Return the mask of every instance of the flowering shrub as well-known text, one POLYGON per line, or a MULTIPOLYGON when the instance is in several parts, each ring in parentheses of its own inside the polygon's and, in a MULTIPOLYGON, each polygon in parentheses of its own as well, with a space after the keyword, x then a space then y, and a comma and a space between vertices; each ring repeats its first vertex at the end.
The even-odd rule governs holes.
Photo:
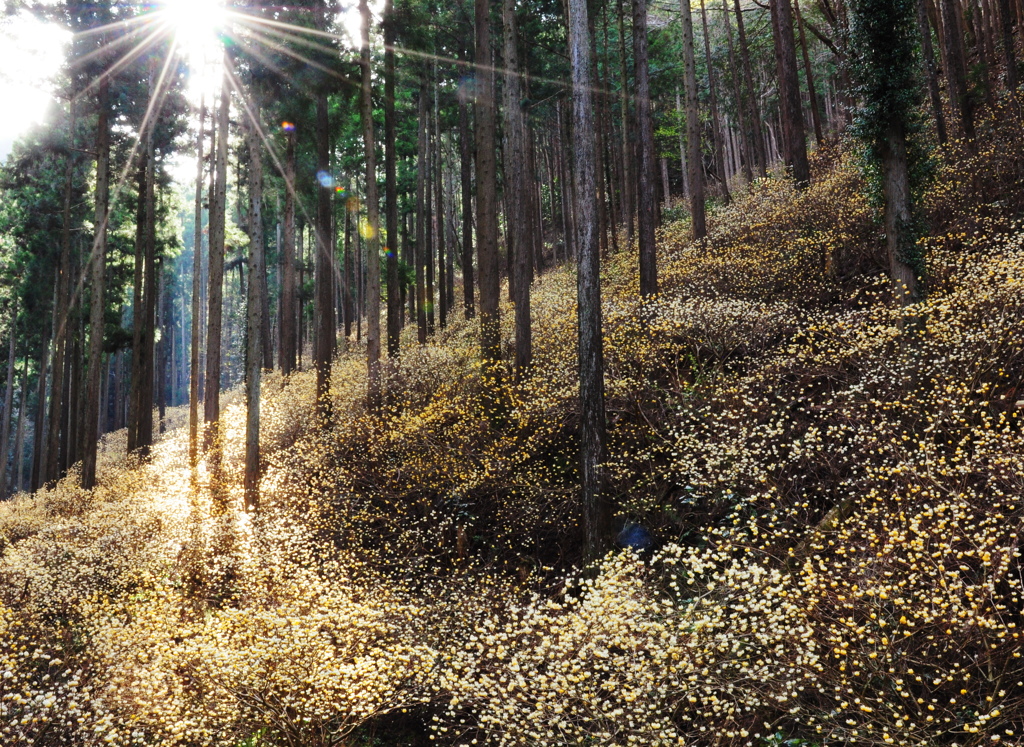
MULTIPOLYGON (((0 505, 0 742, 5 745, 352 745, 366 743, 728 745, 810 744, 939 745, 1021 744, 1024 729, 1020 531, 1024 493, 1024 232, 1019 128, 996 112, 974 156, 954 144, 924 200, 933 231, 923 242, 931 275, 926 300, 902 310, 890 299, 880 230, 849 157, 840 148, 817 154, 814 183, 799 195, 781 180, 762 181, 712 216, 708 241, 693 245, 682 223, 661 231, 660 295, 639 299, 635 252, 613 255, 603 266, 609 440, 608 483, 621 517, 644 522, 662 542, 651 557, 612 552, 597 567, 581 573, 576 430, 575 278, 571 267, 551 271, 535 283, 533 374, 498 385, 499 417, 485 411, 480 391, 476 325, 455 318, 422 348, 407 329, 400 360, 384 366, 387 398, 377 414, 365 410, 365 360, 352 341, 333 366, 331 425, 314 428, 312 371, 265 379, 261 439, 266 465, 257 517, 241 512, 244 414, 239 391, 225 395, 220 458, 189 471, 184 411, 168 413, 169 428, 147 463, 124 459, 124 432, 104 437, 96 490, 79 491, 74 475, 52 488, 0 505)), ((502 349, 512 346, 512 313, 502 315, 502 349)))

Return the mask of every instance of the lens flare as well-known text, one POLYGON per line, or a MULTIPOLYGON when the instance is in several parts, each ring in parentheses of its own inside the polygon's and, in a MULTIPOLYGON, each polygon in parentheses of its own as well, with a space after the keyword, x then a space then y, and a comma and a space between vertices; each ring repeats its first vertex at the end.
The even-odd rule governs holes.
POLYGON ((327 171, 319 171, 317 174, 317 179, 321 186, 325 188, 333 188, 335 185, 335 180, 327 171))
POLYGON ((289 133, 294 132, 296 128, 295 124, 284 120, 281 124, 281 129, 285 132, 289 133))
POLYGON ((375 234, 373 226, 365 216, 361 216, 359 220, 359 229, 360 235, 365 239, 371 239, 375 234))

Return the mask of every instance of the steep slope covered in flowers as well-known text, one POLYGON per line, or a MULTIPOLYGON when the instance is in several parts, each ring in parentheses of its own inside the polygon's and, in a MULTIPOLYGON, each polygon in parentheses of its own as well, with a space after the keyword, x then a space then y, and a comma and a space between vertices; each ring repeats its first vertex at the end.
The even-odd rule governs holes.
POLYGON ((636 296, 635 255, 624 253, 604 263, 610 438, 609 481, 622 517, 645 522, 664 544, 652 558, 616 553, 585 579, 571 575, 580 557, 575 455, 575 278, 570 267, 552 271, 536 283, 534 375, 504 388, 497 422, 482 415, 474 326, 456 320, 428 347, 406 340, 401 362, 387 372, 388 402, 379 416, 362 409, 364 365, 356 348, 338 358, 333 379, 336 419, 326 432, 312 429, 313 377, 307 372, 265 383, 263 447, 268 460, 259 518, 240 514, 243 411, 237 403, 227 407, 223 468, 188 473, 184 432, 171 429, 148 464, 123 463, 123 433, 107 437, 97 490, 85 495, 71 481, 0 507, 0 740, 3 744, 168 745, 537 744, 879 744, 1019 744, 1024 733, 1019 532, 1024 491, 1024 243, 1021 136, 1006 124, 987 128, 984 148, 941 168, 927 198, 930 293, 922 304, 901 311, 889 300, 877 224, 849 156, 819 153, 814 187, 798 196, 779 180, 763 182, 713 219, 710 241, 693 247, 682 223, 663 231, 662 295, 644 303, 636 296))

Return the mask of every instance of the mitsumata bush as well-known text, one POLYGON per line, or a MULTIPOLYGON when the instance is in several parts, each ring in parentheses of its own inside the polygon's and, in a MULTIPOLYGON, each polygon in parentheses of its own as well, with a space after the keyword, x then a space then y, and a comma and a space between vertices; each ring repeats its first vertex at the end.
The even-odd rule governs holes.
MULTIPOLYGON (((72 475, 53 488, 0 505, 0 741, 5 745, 367 745, 371 744, 622 745, 1024 745, 1024 626, 1020 530, 1024 509, 1024 142, 999 112, 984 124, 976 153, 951 148, 923 199, 928 280, 925 301, 901 309, 890 295, 880 226, 851 151, 834 145, 815 154, 813 186, 800 193, 778 177, 762 180, 709 217, 710 237, 692 244, 685 221, 660 233, 660 295, 640 298, 634 251, 613 254, 603 264, 609 453, 606 471, 619 518, 650 527, 660 545, 651 554, 611 551, 596 567, 581 571, 574 269, 562 266, 539 277, 534 288, 534 363, 529 377, 502 380, 497 417, 482 397, 475 324, 453 318, 426 347, 404 338, 401 359, 384 368, 385 401, 377 414, 364 409, 365 363, 354 343, 334 362, 331 427, 314 428, 314 373, 265 378, 261 440, 267 463, 258 515, 241 512, 245 407, 227 397, 221 462, 187 468, 187 428, 170 428, 146 463, 124 460, 124 432, 105 437, 96 490, 83 492, 72 475)), ((502 307, 503 354, 511 351, 511 310, 502 307)))

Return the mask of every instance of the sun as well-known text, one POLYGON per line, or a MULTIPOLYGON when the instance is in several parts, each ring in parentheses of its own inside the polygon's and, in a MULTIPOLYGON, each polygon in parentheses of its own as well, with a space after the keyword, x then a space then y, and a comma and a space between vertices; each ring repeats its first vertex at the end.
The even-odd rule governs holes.
POLYGON ((223 48, 222 37, 228 30, 229 15, 221 0, 163 0, 158 7, 159 18, 172 32, 178 52, 187 60, 190 72, 190 89, 208 89, 210 80, 219 79, 218 68, 223 48))
POLYGON ((223 4, 217 0, 165 0, 161 3, 159 11, 163 20, 172 30, 178 45, 184 54, 193 56, 197 53, 206 53, 213 49, 220 49, 219 34, 226 30, 227 12, 223 4))

